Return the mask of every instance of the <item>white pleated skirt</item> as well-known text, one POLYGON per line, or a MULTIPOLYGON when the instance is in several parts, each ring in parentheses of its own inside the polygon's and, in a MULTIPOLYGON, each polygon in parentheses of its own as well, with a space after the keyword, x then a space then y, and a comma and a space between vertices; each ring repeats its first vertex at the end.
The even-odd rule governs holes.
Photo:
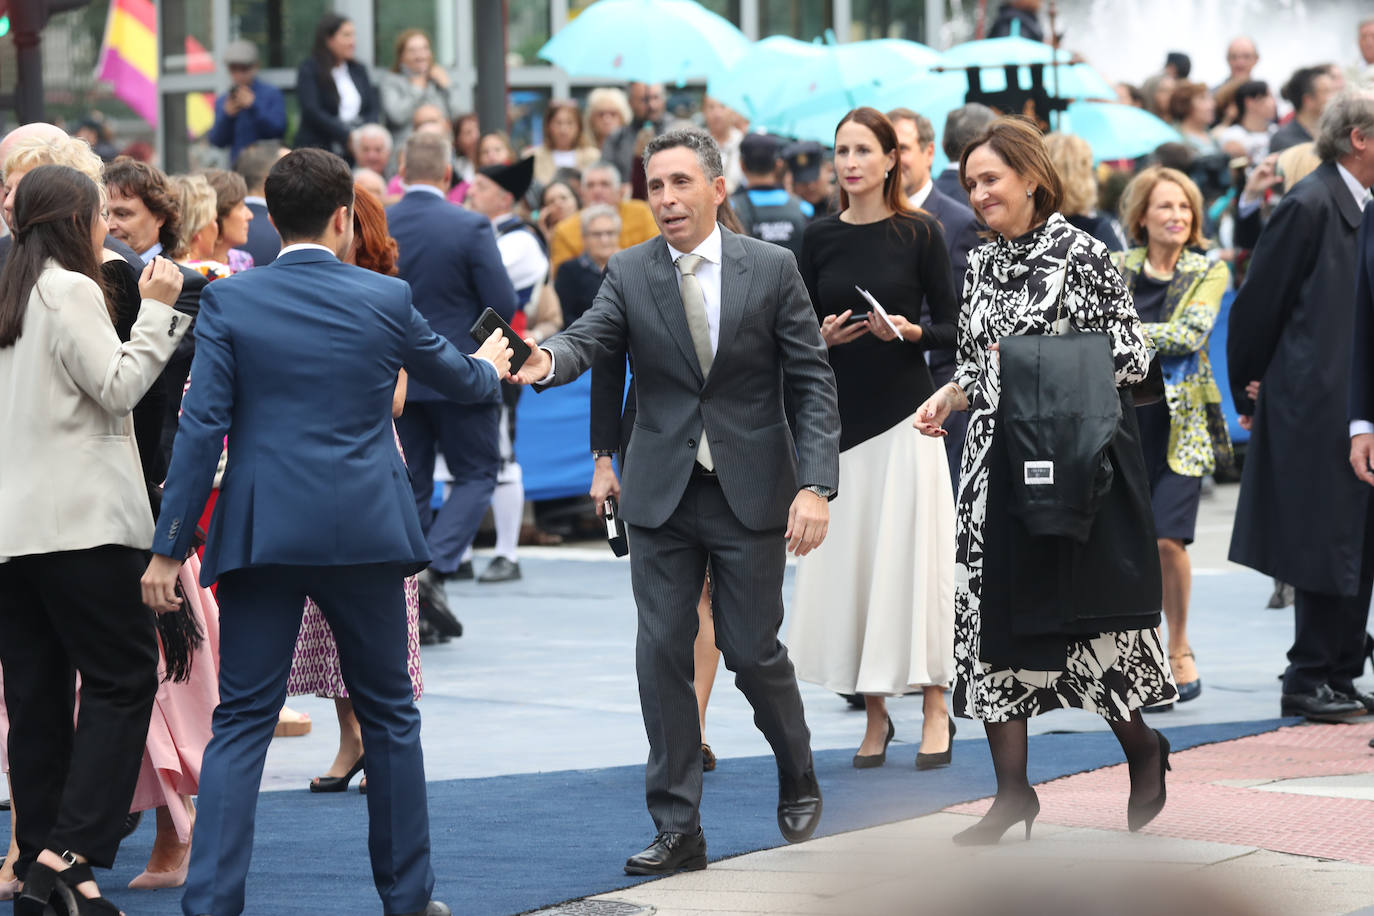
POLYGON ((912 425, 914 414, 887 431, 840 454, 839 495, 830 504, 830 525, 823 545, 799 561, 787 643, 798 678, 838 693, 896 696, 926 685, 948 686, 953 680, 955 545, 955 510, 951 483, 943 441, 922 436, 912 425))

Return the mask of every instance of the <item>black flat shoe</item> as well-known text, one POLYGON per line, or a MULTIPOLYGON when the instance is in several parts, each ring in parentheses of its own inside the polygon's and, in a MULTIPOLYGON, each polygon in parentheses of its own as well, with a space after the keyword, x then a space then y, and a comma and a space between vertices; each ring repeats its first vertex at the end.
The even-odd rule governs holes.
POLYGON ((953 741, 957 730, 953 718, 948 718, 948 747, 944 752, 928 754, 917 752, 915 766, 917 770, 927 770, 951 766, 952 760, 953 741))
POLYGON ((649 847, 626 861, 624 870, 627 875, 665 875, 683 871, 692 871, 705 869, 707 865, 705 840, 703 831, 699 827, 694 835, 672 832, 660 832, 649 847))
POLYGON ((353 777, 365 768, 365 755, 360 755, 354 764, 344 776, 340 777, 321 776, 314 779, 309 785, 310 791, 314 793, 335 793, 347 791, 353 777))
POLYGON ((813 767, 808 769, 802 776, 794 778, 787 775, 779 767, 779 799, 777 811, 777 818, 780 831, 789 844, 801 842, 812 836, 820 820, 823 805, 820 791, 813 767))
POLYGON ((1369 713, 1374 713, 1374 694, 1361 692, 1355 687, 1348 691, 1336 691, 1337 695, 1345 699, 1348 699, 1360 704, 1369 713))
POLYGON ((477 579, 478 584, 490 584, 520 580, 522 575, 519 563, 497 555, 477 579))
POLYGON ((1327 685, 1323 684, 1311 693, 1301 694, 1283 694, 1281 701, 1281 715, 1285 717, 1294 716, 1301 716, 1311 721, 1340 723, 1366 714, 1366 710, 1361 703, 1336 693, 1327 685))
POLYGON ((1025 839, 1030 840, 1033 823, 1040 811, 1038 796, 1032 788, 1019 805, 1012 806, 1011 810, 995 815, 991 809, 977 824, 953 836, 953 843, 960 846, 997 845, 1007 830, 1019 823, 1025 822, 1025 839))
POLYGON ((889 715, 887 721, 887 734, 883 744, 883 749, 878 754, 870 755, 854 755, 852 762, 854 768, 862 769, 880 767, 885 763, 887 747, 895 735, 895 728, 889 715))
POLYGON ((1160 765, 1159 769, 1160 787, 1158 795, 1149 802, 1138 804, 1134 802, 1128 802, 1128 827, 1131 832, 1137 832, 1156 817, 1165 805, 1167 799, 1166 774, 1171 768, 1169 761, 1170 745, 1166 737, 1154 729, 1159 742, 1160 765))

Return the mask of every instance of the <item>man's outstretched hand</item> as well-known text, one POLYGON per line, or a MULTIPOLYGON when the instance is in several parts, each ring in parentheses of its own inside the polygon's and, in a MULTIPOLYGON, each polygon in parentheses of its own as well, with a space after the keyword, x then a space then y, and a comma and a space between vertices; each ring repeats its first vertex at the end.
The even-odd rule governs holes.
POLYGON ((499 378, 505 379, 509 372, 513 351, 508 344, 502 332, 498 329, 489 337, 473 355, 475 358, 487 361, 496 368, 499 378))
POLYGON ((547 377, 553 368, 552 356, 546 351, 537 346, 533 338, 525 338, 524 342, 531 348, 531 354, 518 372, 510 375, 508 380, 517 384, 527 385, 536 383, 547 377))

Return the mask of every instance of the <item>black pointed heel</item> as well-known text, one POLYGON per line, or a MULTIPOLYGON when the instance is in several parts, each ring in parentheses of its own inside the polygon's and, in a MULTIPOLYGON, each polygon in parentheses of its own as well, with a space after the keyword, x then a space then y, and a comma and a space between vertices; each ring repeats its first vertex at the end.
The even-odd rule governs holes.
POLYGON ((1029 794, 1017 810, 1008 815, 1003 815, 994 820, 990 812, 975 825, 953 836, 954 843, 961 846, 994 845, 998 843, 1008 829, 1023 821, 1025 825, 1025 839, 1030 840, 1033 823, 1040 811, 1038 796, 1032 788, 1029 794))
POLYGON ((953 742, 956 732, 956 726, 953 718, 948 718, 948 748, 944 752, 928 754, 917 752, 915 766, 916 770, 926 770, 951 766, 952 760, 953 742))
POLYGON ((1154 730, 1159 742, 1160 762, 1160 787, 1159 794, 1149 802, 1139 804, 1128 801, 1128 825, 1130 832, 1137 832, 1155 818, 1163 808, 1167 800, 1167 789, 1165 779, 1166 771, 1171 771, 1172 767, 1169 761, 1170 745, 1167 739, 1158 730, 1154 730))
POLYGON ((343 777, 332 777, 326 776, 316 777, 309 785, 310 791, 314 793, 334 793, 347 791, 354 776, 365 768, 365 755, 360 755, 355 763, 343 777))
POLYGON ((884 743, 882 751, 875 755, 854 755, 852 763, 854 768, 862 769, 879 767, 885 763, 887 746, 895 736, 895 728, 889 715, 887 718, 888 730, 884 743))

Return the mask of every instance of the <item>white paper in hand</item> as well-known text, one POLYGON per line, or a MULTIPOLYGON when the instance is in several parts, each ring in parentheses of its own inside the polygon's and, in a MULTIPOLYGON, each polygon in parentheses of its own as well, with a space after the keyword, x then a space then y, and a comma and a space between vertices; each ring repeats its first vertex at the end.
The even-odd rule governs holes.
POLYGON ((899 340, 905 340, 902 334, 892 321, 889 315, 880 303, 867 291, 856 285, 855 288, 866 300, 882 320, 889 327, 899 340))

